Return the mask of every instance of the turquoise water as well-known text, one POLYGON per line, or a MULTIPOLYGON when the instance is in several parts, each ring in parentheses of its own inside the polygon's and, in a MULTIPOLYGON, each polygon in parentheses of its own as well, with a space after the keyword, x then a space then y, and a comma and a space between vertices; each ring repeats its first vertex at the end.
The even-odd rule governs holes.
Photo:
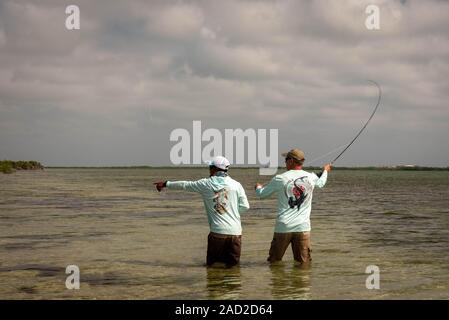
POLYGON ((255 200, 253 186, 256 181, 265 182, 269 179, 252 169, 233 169, 230 174, 242 183, 247 191, 252 209, 242 216, 243 230, 243 245, 240 268, 204 268, 208 227, 201 199, 198 195, 176 191, 156 192, 151 185, 153 181, 167 179, 197 179, 207 175, 207 169, 48 169, 42 172, 20 172, 0 177, 0 299, 383 299, 449 299, 449 172, 381 171, 332 171, 326 187, 315 191, 312 215, 312 267, 303 271, 294 262, 289 248, 282 263, 271 267, 265 262, 273 232, 276 200, 255 200), (67 290, 65 268, 69 265, 78 265, 81 275, 81 290, 67 290), (366 277, 365 270, 368 265, 377 265, 380 269, 380 290, 368 290, 365 285, 366 277))

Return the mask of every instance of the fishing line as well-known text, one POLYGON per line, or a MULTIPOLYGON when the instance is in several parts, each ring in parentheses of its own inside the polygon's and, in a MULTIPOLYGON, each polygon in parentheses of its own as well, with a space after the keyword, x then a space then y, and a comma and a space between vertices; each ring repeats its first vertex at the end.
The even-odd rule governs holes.
POLYGON ((345 144, 343 145, 342 145, 325 154, 313 159, 314 160, 308 161, 307 160, 307 165, 309 166, 321 159, 324 158, 329 155, 336 152, 336 151, 340 150, 348 145, 349 144, 345 144))
POLYGON ((376 82, 372 80, 368 80, 368 81, 373 83, 377 86, 378 90, 378 99, 375 107, 371 115, 365 124, 357 134, 352 140, 346 147, 335 159, 331 161, 331 165, 342 156, 347 149, 352 145, 364 130, 367 126, 373 117, 377 110, 380 104, 382 93, 380 85, 376 82))
MULTIPOLYGON (((380 104, 382 93, 380 85, 376 82, 372 80, 368 80, 368 81, 373 83, 377 86, 378 90, 378 99, 374 109, 368 120, 357 134, 346 146, 338 155, 335 159, 330 162, 331 165, 341 157, 356 140, 361 134, 365 129, 373 117, 377 110, 380 104)), ((312 162, 316 160, 320 159, 332 153, 340 148, 340 147, 336 149, 335 149, 327 154, 318 158, 313 160, 312 162)), ((324 171, 322 171, 316 174, 320 178, 323 172, 324 171)))

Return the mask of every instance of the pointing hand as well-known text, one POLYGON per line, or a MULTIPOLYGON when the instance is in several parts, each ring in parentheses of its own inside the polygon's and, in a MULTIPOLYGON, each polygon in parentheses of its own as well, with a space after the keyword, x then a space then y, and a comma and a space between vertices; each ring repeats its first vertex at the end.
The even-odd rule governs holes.
POLYGON ((160 182, 153 183, 156 187, 157 191, 159 192, 163 191, 161 190, 166 187, 166 180, 165 182, 163 181, 158 181, 160 182))

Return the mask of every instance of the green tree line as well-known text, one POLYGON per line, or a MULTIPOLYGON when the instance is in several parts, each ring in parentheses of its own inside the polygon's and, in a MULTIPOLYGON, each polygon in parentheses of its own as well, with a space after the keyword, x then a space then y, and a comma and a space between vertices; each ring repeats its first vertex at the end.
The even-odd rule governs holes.
POLYGON ((0 161, 0 172, 5 173, 12 173, 16 171, 17 170, 41 170, 44 168, 42 164, 36 161, 20 161, 2 160, 4 161, 0 161))

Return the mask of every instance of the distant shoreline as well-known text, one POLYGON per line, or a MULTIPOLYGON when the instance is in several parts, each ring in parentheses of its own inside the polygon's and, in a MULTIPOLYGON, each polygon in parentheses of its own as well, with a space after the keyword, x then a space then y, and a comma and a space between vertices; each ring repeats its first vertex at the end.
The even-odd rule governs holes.
POLYGON ((13 173, 17 171, 32 170, 43 170, 44 166, 39 162, 35 161, 25 161, 21 160, 17 161, 7 160, 1 160, 0 163, 0 172, 5 174, 9 174, 13 173))
MULTIPOLYGON (((45 169, 205 169, 205 166, 46 166, 45 169)), ((407 166, 385 167, 377 167, 373 166, 361 167, 343 167, 336 166, 331 169, 336 170, 362 170, 385 171, 449 171, 449 167, 435 167, 415 166, 411 167, 407 166)), ((259 169, 259 167, 242 167, 236 166, 231 169, 259 169)), ((322 167, 304 167, 305 170, 322 170, 322 167)), ((283 169, 285 167, 279 167, 279 169, 283 169)))
MULTIPOLYGON (((0 172, 7 173, 12 173, 16 171, 29 170, 60 169, 165 169, 169 170, 174 169, 199 169, 203 170, 208 167, 204 165, 160 166, 141 165, 121 166, 45 166, 36 161, 18 161, 4 160, 0 162, 0 172)), ((407 164, 409 165, 383 166, 355 166, 351 167, 345 166, 334 166, 332 170, 350 170, 393 171, 449 171, 449 167, 432 167, 407 164)), ((243 166, 232 166, 232 169, 248 169, 256 170, 262 168, 257 166, 243 166)), ((323 167, 315 166, 305 166, 304 169, 311 171, 321 171, 323 167)), ((283 167, 278 167, 279 170, 286 169, 283 167)))

